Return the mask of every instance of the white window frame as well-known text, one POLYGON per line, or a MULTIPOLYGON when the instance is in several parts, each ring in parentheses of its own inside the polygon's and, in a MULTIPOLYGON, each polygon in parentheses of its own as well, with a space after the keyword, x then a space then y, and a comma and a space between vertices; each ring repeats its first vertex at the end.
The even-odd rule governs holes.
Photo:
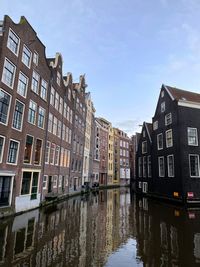
POLYGON ((166 146, 167 148, 172 147, 173 147, 173 134, 172 129, 170 129, 165 132, 166 142, 166 146), (169 141, 167 137, 170 132, 171 134, 171 144, 169 141))
POLYGON ((59 175, 53 175, 53 188, 57 188, 58 176, 59 175))
POLYGON ((10 28, 9 29, 9 30, 7 42, 7 47, 11 52, 12 50, 12 53, 16 55, 17 57, 19 53, 20 43, 20 39, 18 35, 10 28), (11 32, 18 40, 17 48, 17 52, 14 52, 8 44, 10 39, 9 40, 11 32))
POLYGON ((49 164, 50 157, 50 153, 51 151, 50 152, 51 148, 51 142, 49 141, 48 140, 46 144, 45 151, 45 164, 49 164), (46 162, 46 155, 47 151, 46 153, 47 148, 48 147, 48 159, 46 162), (47 145, 48 143, 50 145, 48 146, 47 145))
POLYGON ((29 81, 29 79, 24 73, 20 71, 19 74, 18 78, 17 93, 21 96, 25 98, 26 98, 27 94, 28 85, 29 81), (19 89, 19 79, 21 73, 22 77, 23 75, 27 82, 26 85, 25 95, 22 95, 19 90, 18 87, 19 89))
POLYGON ((148 153, 147 152, 147 141, 143 141, 142 144, 142 154, 148 153), (145 149, 146 147, 146 151, 145 149))
POLYGON ((138 188, 142 188, 142 182, 140 180, 138 183, 138 188))
POLYGON ((43 175, 42 188, 42 189, 46 190, 44 189, 47 189, 47 187, 48 175, 43 175), (45 182, 45 187, 44 185, 45 182), (45 178, 47 179, 44 179, 45 178))
POLYGON ((37 66, 38 66, 39 56, 37 52, 35 51, 34 50, 33 57, 33 63, 37 66))
POLYGON ((7 58, 5 56, 4 63, 2 73, 2 77, 1 81, 7 86, 12 89, 13 89, 15 80, 16 69, 16 65, 11 61, 7 58), (6 82, 6 80, 4 80, 4 74, 5 76, 4 72, 6 63, 6 61, 15 68, 14 69, 14 70, 12 74, 12 83, 11 85, 6 82))
POLYGON ((18 158, 20 146, 20 141, 14 139, 10 139, 9 142, 7 154, 7 158, 6 163, 10 165, 17 165, 18 161, 18 158), (15 163, 12 163, 8 162, 8 159, 10 147, 10 142, 13 141, 17 143, 18 143, 18 147, 16 156, 16 160, 15 163))
POLYGON ((2 139, 3 137, 3 143, 2 150, 2 154, 0 156, 0 163, 2 163, 3 159, 4 152, 5 144, 5 138, 6 140, 5 136, 1 135, 0 136, 2 139))
POLYGON ((143 177, 147 177, 147 171, 146 173, 147 167, 146 169, 147 165, 147 159, 145 155, 143 158, 143 177))
POLYGON ((195 178, 199 178, 200 176, 200 172, 199 159, 199 155, 197 154, 189 154, 189 171, 190 177, 195 178), (191 175, 191 168, 190 157, 192 156, 197 156, 198 158, 198 175, 195 176, 191 175))
POLYGON ((142 191, 143 193, 147 193, 148 189, 148 183, 147 182, 143 182, 142 185, 142 191))
POLYGON ((147 159, 147 163, 148 169, 147 168, 148 174, 147 173, 148 177, 152 177, 152 166, 151 168, 152 164, 151 159, 151 155, 148 155, 147 159), (151 161, 151 165, 150 163, 151 161))
MULTIPOLYGON (((34 150, 35 139, 33 135, 27 134, 26 133, 25 146, 26 146, 27 135, 28 136, 29 136, 33 138, 33 141, 31 151, 30 162, 29 163, 25 162, 24 161, 24 154, 23 157, 23 164, 27 165, 31 165, 32 163, 33 150, 34 150)), ((25 152, 25 149, 24 150, 25 152)))
POLYGON ((168 177, 174 177, 174 171, 175 171, 174 166, 174 155, 172 154, 173 155, 168 155, 167 158, 167 163, 168 173, 168 177), (170 175, 169 162, 169 158, 172 157, 173 167, 173 173, 171 174, 170 175))
POLYGON ((45 123, 46 110, 40 106, 39 105, 38 112, 38 117, 37 124, 39 128, 44 129, 45 123), (39 124, 39 119, 40 111, 42 110, 44 114, 43 124, 42 128, 39 124))
POLYGON ((21 60, 25 66, 26 66, 30 69, 32 58, 32 53, 28 47, 24 44, 22 52, 22 56, 21 60), (26 64, 23 60, 24 48, 25 48, 30 52, 30 56, 29 65, 26 64))
POLYGON ((43 78, 41 81, 40 92, 40 96, 43 100, 47 101, 47 96, 48 88, 48 84, 43 78), (45 96, 44 97, 43 92, 45 92, 45 96))
POLYGON ((161 104, 161 113, 165 112, 166 107, 165 106, 165 102, 164 100, 161 104))
POLYGON ((191 146, 198 146, 198 133, 197 128, 189 127, 187 127, 187 133, 188 145, 191 146), (197 140, 196 144, 193 144, 189 142, 189 130, 195 130, 196 134, 196 142, 197 140))
POLYGON ((40 75, 34 70, 33 69, 32 77, 31 86, 31 90, 38 95, 39 93, 39 89, 40 79, 40 75), (33 86, 33 80, 37 82, 37 87, 36 90, 33 86))
POLYGON ((23 105, 23 110, 21 123, 21 127, 22 128, 18 129, 14 127, 13 126, 14 119, 15 109, 13 112, 12 127, 14 129, 20 132, 22 132, 23 126, 24 115, 25 109, 25 104, 18 99, 15 100, 15 104, 14 109, 16 105, 16 103, 17 101, 23 105))
POLYGON ((157 130, 158 128, 158 120, 157 120, 153 122, 153 130, 157 130))
POLYGON ((0 121, 0 124, 6 125, 7 127, 8 124, 10 112, 10 109, 12 100, 12 96, 6 91, 1 88, 0 87, 0 91, 2 91, 6 94, 9 95, 10 98, 8 110, 6 121, 6 123, 4 123, 0 121))
POLYGON ((157 134, 157 148, 158 150, 162 150, 163 148, 163 133, 159 133, 161 134, 157 134), (159 143, 159 137, 161 136, 162 137, 161 141, 162 139, 162 145, 160 148, 159 143))
POLYGON ((165 163, 164 156, 160 156, 162 157, 158 157, 158 163, 159 177, 165 177, 165 163), (160 160, 163 159, 163 174, 161 173, 160 164, 160 160))
POLYGON ((62 175, 59 175, 59 181, 58 186, 59 188, 62 187, 62 175))
POLYGON ((165 126, 167 126, 171 124, 172 124, 172 113, 171 112, 165 115, 165 126))
POLYGON ((31 125, 36 125, 37 111, 37 103, 33 101, 30 99, 29 103, 28 114, 28 123, 33 124, 31 125), (35 110, 34 122, 30 122, 29 119, 29 110, 31 101, 35 106, 36 107, 35 110))

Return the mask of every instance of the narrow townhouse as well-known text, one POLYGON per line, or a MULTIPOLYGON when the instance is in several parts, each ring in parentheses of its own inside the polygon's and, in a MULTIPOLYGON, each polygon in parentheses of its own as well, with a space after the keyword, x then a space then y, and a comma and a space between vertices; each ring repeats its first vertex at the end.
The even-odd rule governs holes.
POLYGON ((50 199, 61 195, 65 195, 68 193, 69 179, 69 173, 70 161, 71 149, 72 127, 72 121, 73 112, 71 107, 72 97, 72 93, 70 89, 67 85, 67 78, 70 79, 70 76, 64 78, 62 72, 62 68, 63 62, 61 54, 57 53, 55 58, 48 59, 49 66, 51 70, 51 78, 49 103, 48 116, 48 122, 46 138, 44 164, 44 173, 42 187, 42 200, 46 199, 50 199))
POLYGON ((200 179, 199 156, 200 154, 199 141, 200 121, 199 123, 200 109, 200 94, 171 87, 166 85, 162 85, 153 121, 152 146, 152 154, 153 158, 152 163, 153 178, 152 191, 152 195, 164 198, 180 201, 185 204, 192 203, 200 203, 200 179))
POLYGON ((86 94, 85 92, 86 111, 86 118, 85 137, 84 151, 83 160, 83 171, 82 182, 82 186, 87 185, 85 184, 90 185, 91 181, 91 173, 90 169, 91 161, 91 152, 92 146, 91 148, 92 130, 92 122, 94 110, 90 92, 87 92, 86 94))
POLYGON ((136 188, 135 188, 138 193, 142 193, 146 194, 147 193, 150 186, 152 174, 151 166, 152 140, 152 124, 150 123, 144 122, 142 128, 141 134, 139 139, 138 142, 138 148, 136 154, 136 164, 137 168, 136 175, 137 179, 136 180, 136 188))
POLYGON ((71 156, 70 179, 70 189, 69 187, 70 192, 80 191, 82 185, 83 163, 84 150, 85 138, 86 116, 87 109, 86 111, 85 92, 85 90, 87 86, 85 82, 85 78, 84 75, 80 75, 79 83, 73 83, 73 87, 74 107, 73 111, 74 113, 74 119, 72 136, 72 151, 71 156))
POLYGON ((92 186, 100 184, 99 183, 99 174, 100 156, 100 131, 101 125, 96 117, 94 120, 94 148, 93 165, 93 171, 92 182, 92 186))
POLYGON ((111 123, 109 124, 108 133, 108 185, 113 185, 114 181, 114 131, 111 123))
POLYGON ((40 185, 43 174, 42 165, 42 159, 44 155, 45 131, 47 122, 48 96, 48 92, 50 73, 46 59, 45 52, 45 47, 39 39, 36 33, 26 19, 22 16, 19 23, 15 23, 6 15, 0 23, 0 63, 0 102, 0 197, 0 205, 2 214, 6 209, 6 213, 19 212, 39 206, 41 194, 41 190, 40 185))

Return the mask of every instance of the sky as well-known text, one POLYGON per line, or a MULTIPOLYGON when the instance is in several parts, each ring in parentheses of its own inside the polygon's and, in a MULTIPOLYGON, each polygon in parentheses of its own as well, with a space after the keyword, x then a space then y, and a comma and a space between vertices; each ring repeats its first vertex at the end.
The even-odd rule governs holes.
POLYGON ((154 113, 162 83, 183 89, 200 92, 200 0, 55 0, 28 0, 0 0, 0 20, 6 15, 10 16, 15 23, 19 22, 21 15, 25 16, 36 32, 40 39, 46 47, 46 57, 54 57, 57 51, 61 53, 64 61, 63 70, 64 75, 68 72, 72 73, 74 81, 78 81, 81 74, 85 74, 87 86, 87 90, 91 92, 97 116, 103 117, 112 123, 114 127, 118 127, 131 135, 138 131, 142 131, 140 126, 144 121, 151 122, 154 113))

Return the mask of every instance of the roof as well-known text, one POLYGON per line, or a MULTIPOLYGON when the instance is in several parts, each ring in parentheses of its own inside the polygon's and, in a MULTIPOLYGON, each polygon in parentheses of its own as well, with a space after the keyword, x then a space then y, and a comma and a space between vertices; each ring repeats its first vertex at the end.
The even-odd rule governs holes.
POLYGON ((189 101, 194 102, 200 103, 200 94, 193 92, 180 89, 173 87, 165 85, 164 86, 169 93, 170 93, 172 97, 178 101, 179 100, 189 101))
POLYGON ((146 121, 146 125, 148 129, 150 136, 151 136, 153 129, 152 123, 147 123, 146 121))

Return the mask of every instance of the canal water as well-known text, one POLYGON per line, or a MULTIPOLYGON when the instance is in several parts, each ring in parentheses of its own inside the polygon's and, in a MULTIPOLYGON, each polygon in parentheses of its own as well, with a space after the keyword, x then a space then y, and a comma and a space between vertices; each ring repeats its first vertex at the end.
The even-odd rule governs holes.
POLYGON ((173 267, 183 266, 187 267, 200 266, 200 211, 196 210, 187 210, 186 209, 136 196, 131 196, 128 189, 114 189, 101 191, 100 190, 99 194, 73 198, 61 203, 41 209, 35 210, 12 218, 6 219, 0 221, 0 267, 5 266, 41 267, 45 266, 62 267, 87 267, 94 266, 119 267, 136 266, 155 267, 159 266, 166 267, 172 266, 173 267))

